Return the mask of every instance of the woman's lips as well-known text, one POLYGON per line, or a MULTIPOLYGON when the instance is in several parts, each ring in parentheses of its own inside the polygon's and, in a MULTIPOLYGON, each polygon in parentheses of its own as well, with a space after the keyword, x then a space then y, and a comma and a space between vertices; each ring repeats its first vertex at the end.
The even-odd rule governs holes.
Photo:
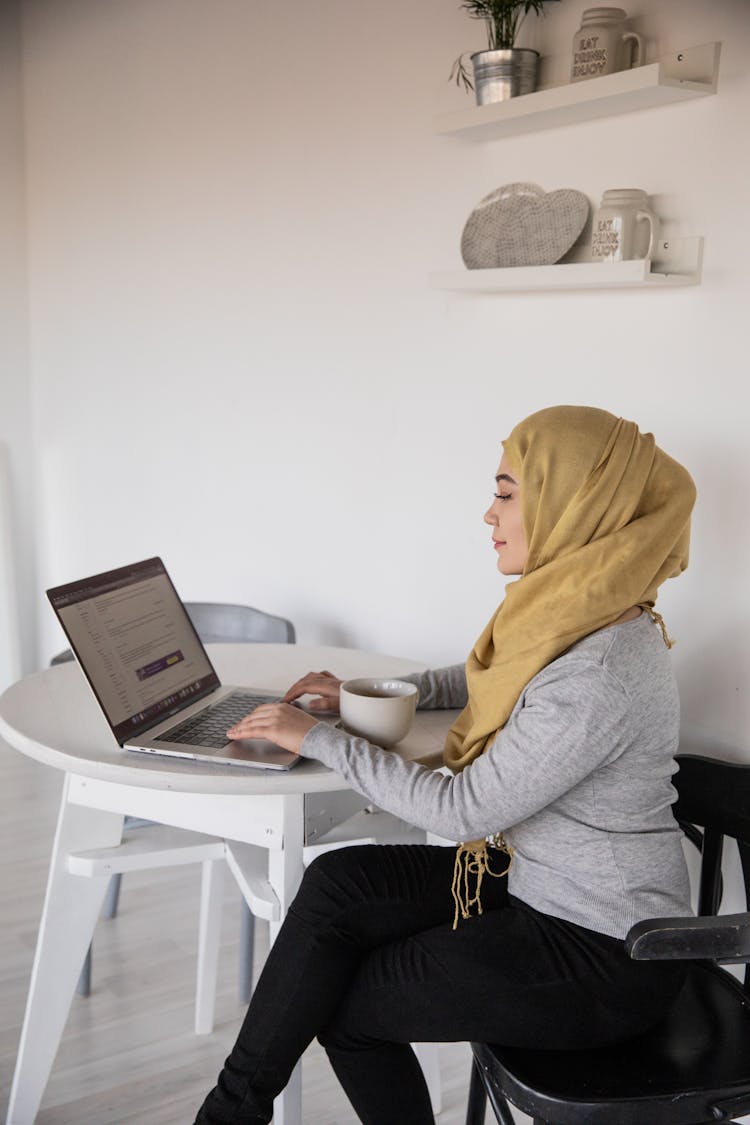
POLYGON ((506 541, 496 540, 493 539, 493 544, 495 551, 502 547, 506 546, 506 541))

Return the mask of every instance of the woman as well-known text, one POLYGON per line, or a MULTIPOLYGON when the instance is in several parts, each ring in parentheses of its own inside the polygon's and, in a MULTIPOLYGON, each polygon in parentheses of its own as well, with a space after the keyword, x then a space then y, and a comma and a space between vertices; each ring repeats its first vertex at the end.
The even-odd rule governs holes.
POLYGON ((622 941, 633 924, 643 918, 690 913, 689 890, 678 827, 671 812, 679 711, 664 625, 653 609, 659 583, 685 569, 694 486, 687 472, 634 425, 600 410, 566 406, 540 411, 517 426, 505 442, 487 521, 502 574, 521 575, 480 637, 466 665, 415 675, 423 707, 464 707, 448 737, 444 757, 454 776, 429 771, 338 730, 289 704, 311 692, 322 710, 337 705, 339 682, 331 673, 310 674, 291 688, 282 703, 260 707, 228 732, 232 737, 264 737, 329 765, 375 804, 419 826, 464 843, 458 848, 361 846, 323 854, 308 870, 266 963, 235 1046, 197 1118, 197 1125, 270 1122, 273 1102, 308 1043, 317 1035, 361 1121, 368 1125, 433 1125, 427 1090, 409 1042, 474 1040, 559 1049, 610 1043, 639 1033, 659 1018, 682 986, 683 969, 671 963, 630 961, 622 941))

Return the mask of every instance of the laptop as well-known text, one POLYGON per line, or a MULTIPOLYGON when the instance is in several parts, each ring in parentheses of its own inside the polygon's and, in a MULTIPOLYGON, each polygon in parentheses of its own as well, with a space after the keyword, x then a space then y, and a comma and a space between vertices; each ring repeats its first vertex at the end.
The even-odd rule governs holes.
POLYGON ((288 770, 299 762, 299 757, 267 740, 227 740, 225 731, 260 703, 276 701, 279 697, 258 689, 223 686, 160 558, 152 558, 47 590, 47 595, 73 651, 120 746, 131 751, 253 768, 288 770))

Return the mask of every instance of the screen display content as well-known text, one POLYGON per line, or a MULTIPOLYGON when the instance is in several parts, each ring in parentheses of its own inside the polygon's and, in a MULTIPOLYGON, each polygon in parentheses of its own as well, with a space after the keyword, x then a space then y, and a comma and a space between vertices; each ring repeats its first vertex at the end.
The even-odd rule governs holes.
POLYGON ((116 735, 121 742, 200 698, 218 685, 218 678, 160 559, 153 559, 49 591, 48 595, 116 735))

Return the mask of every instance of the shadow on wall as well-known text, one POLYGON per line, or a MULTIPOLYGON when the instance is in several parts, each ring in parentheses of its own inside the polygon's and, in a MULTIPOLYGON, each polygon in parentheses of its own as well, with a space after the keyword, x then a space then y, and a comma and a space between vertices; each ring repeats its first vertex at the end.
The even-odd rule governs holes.
POLYGON ((745 704, 742 688, 749 659, 749 643, 746 624, 739 619, 732 627, 723 622, 711 637, 693 650, 680 666, 678 674, 682 711, 680 751, 684 753, 701 753, 743 763, 747 762, 747 746, 741 746, 731 733, 744 729, 744 718, 741 712, 745 704), (731 676, 726 675, 731 668, 731 676))
POLYGON ((750 669, 750 640, 746 584, 738 569, 743 540, 747 542, 745 471, 738 450, 715 440, 710 442, 694 440, 689 460, 685 459, 694 475, 698 493, 693 519, 690 568, 688 574, 699 601, 683 620, 679 634, 684 633, 685 647, 675 651, 682 708, 682 750, 700 752, 746 763, 749 748, 741 742, 739 732, 747 731, 748 705, 746 686, 750 669), (691 619, 695 629, 695 640, 690 637, 691 619))
POLYGON ((12 510, 12 496, 10 476, 10 459, 7 447, 0 442, 0 691, 19 678, 21 673, 20 637, 17 588, 15 578, 14 544, 12 510))

